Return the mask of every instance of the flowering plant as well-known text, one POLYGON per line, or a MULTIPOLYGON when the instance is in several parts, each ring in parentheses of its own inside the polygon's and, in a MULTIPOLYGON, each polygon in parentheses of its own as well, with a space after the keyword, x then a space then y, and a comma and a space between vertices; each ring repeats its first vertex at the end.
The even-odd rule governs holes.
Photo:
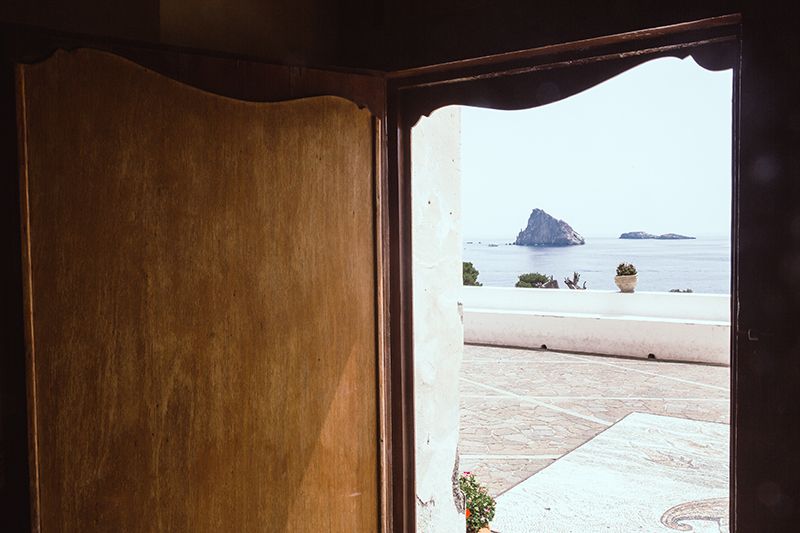
POLYGON ((466 517, 467 533, 476 533, 482 528, 488 526, 490 521, 494 518, 495 510, 495 500, 487 492, 486 488, 478 482, 474 475, 469 472, 464 472, 459 479, 459 487, 465 496, 466 504, 466 517))

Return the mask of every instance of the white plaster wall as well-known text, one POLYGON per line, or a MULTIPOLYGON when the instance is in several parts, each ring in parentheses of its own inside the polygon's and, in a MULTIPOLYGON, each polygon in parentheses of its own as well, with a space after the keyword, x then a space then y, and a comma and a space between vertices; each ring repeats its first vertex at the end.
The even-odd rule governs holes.
POLYGON ((645 358, 652 353, 657 359, 729 365, 730 361, 730 297, 726 295, 696 294, 646 293, 623 294, 611 291, 574 291, 570 290, 474 287, 463 287, 465 341, 480 344, 536 348, 546 345, 548 349, 645 358))
POLYGON ((463 352, 463 330, 459 306, 461 295, 460 162, 460 111, 454 106, 435 111, 430 117, 423 117, 412 131, 412 218, 414 346, 417 524, 417 531, 424 533, 464 533, 465 517, 456 505, 453 489, 453 474, 456 467, 459 432, 458 380, 463 352))
POLYGON ((463 304, 468 308, 504 309, 508 310, 571 313, 599 314, 610 316, 632 316, 673 318, 730 322, 730 296, 722 294, 647 292, 638 291, 629 295, 618 291, 595 290, 545 289, 500 287, 474 287, 464 286, 463 291, 463 304))

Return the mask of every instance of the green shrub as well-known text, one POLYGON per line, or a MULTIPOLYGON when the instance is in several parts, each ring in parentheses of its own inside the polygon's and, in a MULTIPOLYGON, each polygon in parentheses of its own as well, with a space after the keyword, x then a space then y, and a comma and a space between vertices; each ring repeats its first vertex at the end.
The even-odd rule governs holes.
POLYGON ((616 270, 616 276, 622 276, 637 275, 637 270, 633 264, 625 263, 620 263, 616 270))
POLYGON ((463 285, 470 286, 482 286, 482 284, 477 281, 479 273, 479 271, 475 268, 471 262, 462 262, 463 280, 463 285))
POLYGON ((466 506, 466 517, 467 533, 477 533, 482 527, 486 527, 494 517, 495 513, 495 500, 488 493, 485 487, 480 484, 476 479, 474 475, 469 472, 464 472, 459 479, 459 487, 465 496, 466 506))
POLYGON ((548 276, 537 272, 518 275, 518 281, 515 285, 516 287, 527 288, 558 288, 558 282, 554 280, 552 276, 548 276))

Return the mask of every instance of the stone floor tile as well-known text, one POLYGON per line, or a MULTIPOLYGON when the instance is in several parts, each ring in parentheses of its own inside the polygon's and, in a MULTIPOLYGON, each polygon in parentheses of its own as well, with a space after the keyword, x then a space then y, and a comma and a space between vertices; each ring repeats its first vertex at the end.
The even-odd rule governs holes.
POLYGON ((710 422, 729 423, 730 405, 728 401, 706 400, 661 400, 651 399, 641 400, 637 399, 623 400, 593 399, 591 400, 548 400, 551 404, 581 413, 616 422, 631 413, 636 412, 677 417, 693 420, 710 422))
POLYGON ((577 448, 629 414, 635 412, 662 415, 700 421, 729 423, 729 368, 713 366, 562 353, 557 352, 466 345, 460 380, 461 404, 460 437, 461 469, 473 471, 494 495, 499 494, 534 474, 561 456, 577 448))
POLYGON ((462 399, 461 415, 460 450, 461 454, 559 454, 565 453, 585 442, 607 426, 579 418, 567 416, 557 411, 508 398, 476 399, 462 399))
POLYGON ((473 362, 468 365, 469 370, 462 369, 462 377, 480 384, 487 393, 497 388, 518 395, 547 396, 679 397, 695 398, 700 397, 725 399, 730 395, 726 388, 697 378, 693 380, 643 369, 607 364, 598 361, 593 363, 586 362, 566 363, 489 363, 473 362))
POLYGON ((516 459, 484 457, 474 457, 468 456, 461 459, 461 470, 473 473, 486 487, 490 495, 496 497, 528 478, 535 473, 553 463, 555 459, 516 459))

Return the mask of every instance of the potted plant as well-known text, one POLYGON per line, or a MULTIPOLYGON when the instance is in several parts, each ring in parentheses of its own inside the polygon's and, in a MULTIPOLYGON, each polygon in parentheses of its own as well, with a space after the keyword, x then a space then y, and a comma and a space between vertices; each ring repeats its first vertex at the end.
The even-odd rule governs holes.
POLYGON ((490 521, 494 518, 496 502, 488 493, 485 487, 478 482, 474 475, 469 472, 464 472, 459 479, 459 486, 465 497, 466 508, 465 512, 466 518, 466 533, 490 533, 489 526, 490 521))
POLYGON ((622 293, 633 293, 638 280, 637 275, 637 270, 633 264, 625 263, 618 264, 616 271, 615 282, 622 293))

